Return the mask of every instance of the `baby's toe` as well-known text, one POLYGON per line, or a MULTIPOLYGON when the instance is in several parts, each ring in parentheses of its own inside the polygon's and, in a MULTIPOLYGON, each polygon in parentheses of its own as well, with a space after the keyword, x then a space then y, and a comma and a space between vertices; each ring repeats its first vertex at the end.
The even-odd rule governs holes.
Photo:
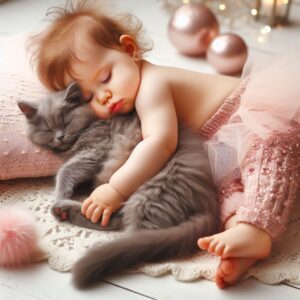
POLYGON ((223 279, 223 278, 218 279, 220 280, 216 280, 216 282, 217 286, 221 289, 224 289, 226 286, 226 284, 224 280, 223 279))
POLYGON ((232 248, 231 246, 227 244, 226 246, 226 243, 222 254, 221 256, 223 260, 224 259, 225 259, 230 257, 232 252, 232 248))
POLYGON ((209 246, 212 239, 212 237, 206 237, 204 238, 200 238, 197 243, 200 249, 205 250, 207 250, 209 246))
POLYGON ((215 252, 215 248, 218 246, 219 242, 218 240, 214 240, 212 241, 211 241, 208 248, 208 252, 212 254, 216 253, 215 252))
POLYGON ((215 277, 215 281, 218 287, 222 289, 226 287, 226 282, 225 284, 224 277, 225 275, 222 269, 219 264, 215 277))
POLYGON ((222 256, 225 246, 226 245, 220 242, 215 248, 214 253, 216 256, 222 256))

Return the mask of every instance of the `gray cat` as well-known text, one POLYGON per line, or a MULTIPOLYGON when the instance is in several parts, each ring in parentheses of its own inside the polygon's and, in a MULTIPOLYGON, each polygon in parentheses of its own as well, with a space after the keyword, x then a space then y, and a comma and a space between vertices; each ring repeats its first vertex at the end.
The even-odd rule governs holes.
POLYGON ((128 115, 115 117, 109 120, 99 120, 83 99, 78 85, 74 83, 69 86, 66 91, 55 93, 35 103, 17 103, 28 120, 28 135, 32 142, 59 154, 65 161, 57 173, 55 191, 55 201, 51 212, 60 220, 67 220, 73 224, 98 230, 125 230, 126 232, 122 237, 102 245, 94 245, 73 267, 73 281, 78 288, 85 288, 95 283, 105 276, 145 262, 152 262, 188 256, 198 251, 197 239, 217 232, 219 228, 219 214, 216 190, 212 179, 207 156, 204 150, 201 138, 191 130, 181 127, 179 133, 179 144, 176 152, 162 170, 138 189, 111 218, 109 225, 105 228, 93 223, 80 213, 81 203, 73 199, 75 187, 82 183, 91 180, 95 186, 108 182, 111 175, 126 161, 134 147, 142 140, 139 120, 135 112, 128 115))

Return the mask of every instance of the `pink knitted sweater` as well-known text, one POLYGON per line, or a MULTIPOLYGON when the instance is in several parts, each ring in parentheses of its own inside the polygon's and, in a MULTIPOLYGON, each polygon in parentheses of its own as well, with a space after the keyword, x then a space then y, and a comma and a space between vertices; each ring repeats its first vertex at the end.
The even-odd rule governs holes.
MULTIPOLYGON (((300 185, 300 127, 298 122, 291 122, 289 129, 284 132, 275 132, 267 139, 263 140, 256 135, 245 145, 242 146, 246 148, 246 154, 240 165, 240 176, 232 177, 218 184, 220 199, 221 216, 223 224, 234 214, 236 214, 238 222, 242 222, 252 224, 264 230, 274 239, 278 237, 284 230, 286 225, 291 206, 296 196, 296 192, 300 185)), ((247 86, 248 79, 244 79, 241 83, 225 101, 215 114, 208 120, 200 130, 200 134, 209 141, 218 131, 223 126, 228 123, 232 115, 236 112, 240 105, 240 99, 247 86)))

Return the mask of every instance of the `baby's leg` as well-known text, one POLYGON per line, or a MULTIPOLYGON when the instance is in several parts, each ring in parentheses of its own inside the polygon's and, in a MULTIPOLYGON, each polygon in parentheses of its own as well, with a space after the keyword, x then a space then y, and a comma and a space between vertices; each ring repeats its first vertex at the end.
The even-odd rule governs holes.
POLYGON ((270 253, 271 247, 271 239, 277 238, 285 229, 290 208, 295 199, 300 180, 300 150, 297 132, 299 132, 298 128, 292 129, 288 132, 275 135, 264 141, 257 138, 248 141, 247 154, 244 159, 241 166, 241 170, 244 188, 244 198, 240 205, 236 211, 236 225, 225 231, 219 234, 201 239, 199 241, 199 247, 224 258, 250 257, 260 259, 266 257, 270 253))
POLYGON ((222 193, 220 196, 220 202, 221 218, 223 222, 225 230, 224 232, 203 238, 198 240, 198 244, 201 249, 206 250, 210 253, 224 258, 231 257, 245 257, 264 258, 269 254, 271 245, 270 238, 263 230, 261 230, 254 226, 243 223, 238 224, 236 213, 241 206, 245 206, 245 195, 243 192, 243 186, 241 185, 241 181, 235 180, 233 182, 225 184, 226 187, 222 187, 222 193))

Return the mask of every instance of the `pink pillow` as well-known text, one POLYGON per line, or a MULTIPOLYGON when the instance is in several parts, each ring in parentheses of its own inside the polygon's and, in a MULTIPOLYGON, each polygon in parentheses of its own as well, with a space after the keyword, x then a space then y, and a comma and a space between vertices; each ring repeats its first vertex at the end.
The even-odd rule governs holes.
POLYGON ((23 177, 32 177, 49 176, 54 175, 61 164, 60 159, 51 153, 32 144, 25 135, 25 118, 20 111, 16 103, 17 100, 30 100, 39 101, 47 93, 30 67, 29 59, 26 55, 26 43, 28 36, 24 35, 18 36, 7 37, 0 39, 0 180, 4 180, 23 177))

